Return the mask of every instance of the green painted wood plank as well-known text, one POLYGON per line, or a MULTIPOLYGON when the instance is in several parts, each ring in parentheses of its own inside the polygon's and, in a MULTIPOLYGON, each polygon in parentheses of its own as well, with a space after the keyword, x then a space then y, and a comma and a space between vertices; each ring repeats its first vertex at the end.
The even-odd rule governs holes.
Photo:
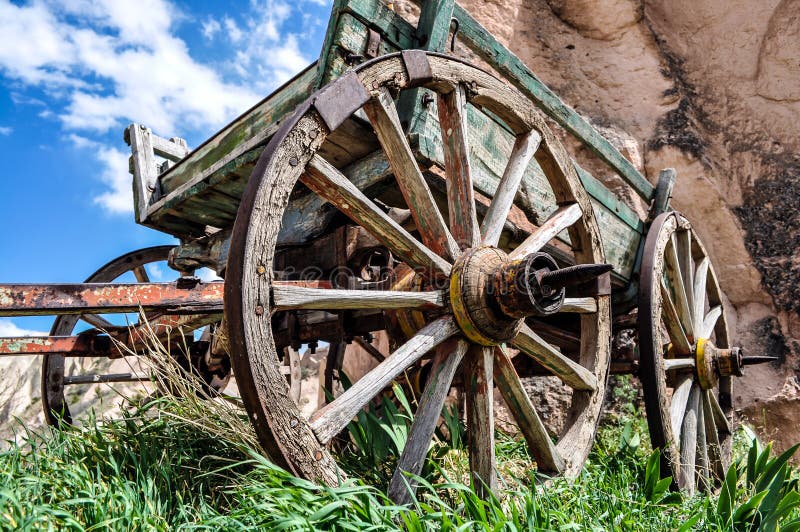
POLYGON ((444 52, 446 47, 449 30, 455 4, 454 0, 426 0, 422 6, 416 32, 420 42, 420 48, 431 51, 444 52))
MULTIPOLYGON (((616 277, 625 282, 631 278, 644 225, 636 214, 590 174, 575 164, 581 178, 589 192, 603 239, 603 245, 607 262, 614 265, 616 277)), ((481 110, 469 104, 467 108, 467 117, 469 132, 470 159, 474 187, 486 196, 493 197, 513 147, 513 135, 499 123, 481 110)), ((524 200, 533 212, 533 222, 539 224, 548 218, 557 208, 555 197, 545 176, 535 159, 529 165, 523 177, 521 191, 514 203, 521 207, 524 200)), ((437 165, 443 166, 443 155, 438 124, 430 119, 425 130, 418 135, 418 148, 422 156, 437 165)), ((558 237, 565 242, 570 242, 565 232, 558 237)))
MULTIPOLYGON (((159 177, 162 197, 170 194, 193 179, 196 179, 214 165, 247 147, 247 143, 288 115, 291 111, 311 94, 315 81, 316 69, 313 63, 297 76, 240 116, 192 152, 184 159, 159 177)), ((267 139, 262 139, 259 144, 265 144, 267 139)))
POLYGON ((455 5, 454 16, 459 22, 459 36, 471 50, 497 70, 510 82, 535 102, 540 109, 581 141, 616 172, 648 203, 653 199, 654 188, 618 150, 581 116, 567 105, 529 70, 521 60, 504 46, 481 25, 461 6, 455 5))

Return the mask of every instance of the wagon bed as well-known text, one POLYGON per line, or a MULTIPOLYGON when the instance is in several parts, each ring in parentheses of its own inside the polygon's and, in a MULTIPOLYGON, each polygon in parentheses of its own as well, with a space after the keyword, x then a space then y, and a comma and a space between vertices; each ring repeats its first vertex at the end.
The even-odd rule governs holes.
MULTIPOLYGON (((221 273, 225 266, 230 233, 244 187, 266 143, 293 109, 329 80, 337 78, 357 61, 417 46, 416 28, 377 0, 336 1, 321 58, 191 152, 155 150, 157 155, 167 155, 172 161, 161 173, 149 148, 173 144, 140 125, 132 124, 125 133, 133 148, 132 164, 137 222, 180 238, 183 244, 174 256, 196 260, 206 257, 203 264, 221 273)), ((453 16, 459 23, 459 38, 482 59, 492 60, 499 72, 540 105, 542 110, 604 160, 649 204, 654 200, 655 188, 602 136, 588 122, 558 99, 521 61, 493 37, 463 9, 456 4, 453 16)), ((613 278, 616 286, 627 285, 636 267, 644 226, 640 217, 593 176, 575 163, 582 181, 593 202, 597 219, 602 228, 606 260, 614 266, 613 278)), ((367 120, 350 119, 332 135, 323 155, 361 188, 380 187, 380 179, 389 176, 388 162, 381 156, 378 143, 367 120)), ((493 197, 514 140, 500 120, 470 105, 468 109, 469 132, 475 188, 487 198, 493 197)), ((287 210, 280 242, 286 245, 303 246, 324 232, 335 211, 317 197, 295 197, 287 210)), ((525 211, 508 223, 511 237, 521 242, 534 227, 527 221, 545 220, 556 207, 548 184, 535 160, 526 169, 521 197, 516 201, 525 211)), ((444 166, 435 107, 418 112, 410 119, 409 136, 418 158, 429 165, 444 166)), ((431 177, 433 189, 444 188, 431 177)))

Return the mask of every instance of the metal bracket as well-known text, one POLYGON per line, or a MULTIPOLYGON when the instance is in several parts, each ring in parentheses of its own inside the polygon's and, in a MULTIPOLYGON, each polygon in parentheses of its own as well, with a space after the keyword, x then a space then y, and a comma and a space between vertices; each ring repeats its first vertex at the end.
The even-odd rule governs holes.
POLYGON ((433 76, 427 53, 421 50, 405 50, 401 52, 403 61, 407 71, 409 79, 409 83, 408 87, 417 87, 425 84, 431 81, 433 76))
POLYGON ((320 91, 314 99, 312 104, 325 123, 330 132, 337 128, 355 112, 363 106, 370 99, 370 95, 365 88, 354 71, 350 71, 320 91))
POLYGON ((378 56, 379 52, 379 48, 381 41, 381 37, 380 33, 372 29, 369 29, 369 35, 367 45, 365 51, 365 56, 368 58, 374 58, 378 56))
POLYGON ((604 273, 594 279, 576 287, 575 293, 585 296, 591 297, 612 295, 611 280, 611 271, 604 273))

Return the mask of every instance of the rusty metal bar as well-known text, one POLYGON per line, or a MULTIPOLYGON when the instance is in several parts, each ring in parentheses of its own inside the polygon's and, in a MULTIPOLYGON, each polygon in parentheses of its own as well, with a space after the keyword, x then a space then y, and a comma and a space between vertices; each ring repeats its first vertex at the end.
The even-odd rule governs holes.
POLYGON ((109 337, 104 335, 86 335, 59 337, 54 336, 36 337, 12 337, 0 338, 0 356, 39 355, 53 353, 59 353, 69 357, 92 356, 118 356, 119 352, 109 337))
POLYGON ((131 373, 124 373, 120 374, 93 374, 70 376, 64 376, 64 385, 75 385, 84 384, 105 383, 128 382, 144 382, 153 380, 151 375, 142 375, 131 373))
POLYGON ((176 283, 132 283, 128 284, 108 283, 61 284, 0 284, 0 316, 18 316, 105 313, 115 313, 160 311, 173 314, 222 313, 224 282, 199 283, 191 288, 180 287, 176 283))
POLYGON ((181 331, 188 333, 209 324, 221 321, 223 314, 203 314, 197 315, 162 316, 149 322, 127 327, 115 327, 108 335, 89 332, 73 336, 13 337, 0 338, 0 357, 7 356, 41 355, 46 354, 61 354, 68 357, 99 357, 120 358, 126 355, 125 347, 135 352, 149 345, 148 341, 154 334, 158 342, 163 342, 171 339, 179 342, 181 338, 174 334, 181 331))

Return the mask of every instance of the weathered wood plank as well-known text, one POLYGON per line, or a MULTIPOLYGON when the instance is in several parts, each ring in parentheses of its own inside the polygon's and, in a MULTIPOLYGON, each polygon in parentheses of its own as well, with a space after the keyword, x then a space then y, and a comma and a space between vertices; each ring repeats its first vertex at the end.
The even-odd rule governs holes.
MULTIPOLYGON (((691 231, 687 229, 675 231, 675 241, 681 274, 683 279, 684 286, 689 287, 694 287, 694 271, 695 269, 691 249, 692 244, 691 239, 691 231)), ((689 308, 694 308, 694 297, 693 290, 689 290, 687 293, 689 308)), ((699 326, 701 322, 695 320, 695 324, 699 326)))
POLYGON ((696 364, 694 358, 676 358, 674 359, 664 359, 664 367, 665 371, 694 368, 696 364))
POLYGON ((496 246, 500 239, 504 222, 510 210, 518 191, 523 176, 538 147, 541 138, 537 131, 533 130, 526 134, 520 135, 517 139, 486 215, 481 226, 481 233, 483 237, 483 244, 496 246))
POLYGON ((459 248, 449 231, 417 164, 414 154, 403 131, 397 111, 391 96, 386 88, 379 90, 363 108, 373 126, 391 166, 396 179, 425 244, 433 251, 443 257, 454 259, 459 255, 459 248))
POLYGON ((565 383, 577 390, 595 390, 597 386, 596 378, 591 372, 578 363, 571 360, 562 354, 539 336, 525 324, 518 335, 512 342, 514 346, 533 358, 565 383))
POLYGON ((279 311, 297 309, 335 310, 350 309, 399 309, 403 308, 421 310, 426 309, 441 308, 446 304, 444 291, 440 290, 423 292, 390 291, 378 290, 359 290, 325 289, 275 285, 273 289, 273 311, 279 311))
POLYGON ((673 301, 670 292, 663 279, 661 281, 661 289, 663 316, 663 320, 667 328, 669 338, 676 350, 680 354, 687 355, 692 352, 691 345, 685 333, 673 301))
POLYGON ((411 339, 387 357, 384 361, 355 383, 332 402, 315 413, 311 419, 311 426, 319 441, 324 444, 344 429, 362 407, 387 386, 401 373, 425 354, 450 337, 456 334, 459 329, 451 317, 442 317, 425 326, 411 339))
POLYGON ((708 393, 707 397, 713 416, 714 421, 720 432, 724 432, 728 434, 732 434, 731 427, 728 419, 725 415, 716 396, 712 393, 708 393))
POLYGON ((703 392, 701 392, 699 401, 700 401, 697 412, 697 448, 696 452, 697 458, 697 473, 699 474, 698 485, 702 491, 709 491, 712 487, 709 463, 709 457, 707 441, 705 419, 704 415, 705 411, 704 406, 703 392))
POLYGON ((319 156, 314 156, 308 166, 307 171, 301 178, 304 184, 336 206, 346 215, 364 228, 396 254, 413 267, 437 270, 448 276, 452 266, 442 258, 424 246, 372 202, 341 173, 319 156))
POLYGON ((152 131, 141 124, 130 124, 125 133, 125 138, 132 149, 131 162, 133 176, 134 210, 136 223, 143 223, 147 220, 149 208, 154 199, 158 174, 153 151, 152 138, 152 131))
POLYGON ((469 346, 465 340, 451 339, 438 347, 429 378, 422 395, 404 448, 390 483, 388 495, 396 504, 406 504, 411 502, 413 494, 416 490, 417 482, 407 474, 417 476, 421 473, 427 453, 454 376, 469 346))
POLYGON ((619 151, 580 115, 562 101, 526 67, 524 63, 504 46, 487 30, 474 19, 463 7, 456 5, 454 11, 454 17, 459 20, 459 34, 467 46, 482 59, 498 70, 507 80, 535 102, 540 109, 581 141, 613 169, 648 203, 653 198, 654 188, 619 151))
POLYGON ((681 458, 681 466, 679 483, 680 487, 689 493, 694 493, 696 480, 698 421, 698 407, 699 403, 700 387, 696 384, 692 387, 687 406, 687 410, 682 425, 680 454, 681 458))
POLYGON ((562 206, 519 246, 510 254, 510 258, 520 258, 536 252, 542 249, 546 244, 581 218, 582 214, 580 207, 577 203, 562 206))
POLYGON ((267 97, 245 112, 205 142, 196 148, 182 161, 171 168, 159 177, 160 187, 163 197, 193 187, 206 180, 229 162, 258 146, 263 146, 278 127, 276 123, 284 118, 311 94, 316 78, 315 64, 312 64, 267 97))
POLYGON ((674 389, 669 407, 672 432, 675 438, 680 439, 681 429, 686 410, 688 398, 693 385, 694 380, 692 375, 686 375, 674 389))
POLYGON ((704 322, 706 298, 706 286, 709 268, 709 257, 704 257, 698 266, 695 273, 693 289, 693 295, 692 299, 694 304, 693 311, 693 323, 697 329, 701 328, 704 322))
POLYGON ((564 461, 556 449, 542 421, 532 404, 509 357, 502 346, 494 349, 494 375, 497 386, 501 393, 525 439, 531 452, 535 457, 539 471, 551 474, 557 474, 564 470, 564 461))
POLYGON ((682 276, 679 267, 674 238, 667 245, 664 252, 664 264, 671 294, 675 303, 675 308, 680 321, 686 334, 690 341, 694 339, 695 335, 693 325, 692 310, 688 303, 687 294, 687 287, 684 286, 682 276))
POLYGON ((477 246, 480 238, 479 234, 469 156, 468 137, 468 127, 466 121, 466 99, 463 86, 456 86, 450 93, 438 96, 438 110, 443 142, 445 173, 447 177, 447 186, 449 225, 452 234, 460 248, 465 249, 477 246))
POLYGON ((698 338, 703 338, 707 339, 710 338, 714 331, 717 322, 722 314, 723 309, 721 305, 717 305, 712 308, 709 311, 705 316, 702 322, 702 326, 700 331, 698 334, 698 338))
POLYGON ((467 436, 472 484, 475 491, 484 498, 490 496, 497 488, 496 463, 494 448, 493 354, 494 348, 473 345, 468 353, 464 369, 466 406, 467 436))
POLYGON ((704 416, 704 421, 706 438, 708 449, 708 461, 710 470, 716 478, 722 480, 725 476, 725 466, 723 462, 722 453, 718 432, 718 428, 715 422, 715 416, 712 410, 711 401, 709 396, 713 393, 709 390, 705 390, 701 399, 704 416))

